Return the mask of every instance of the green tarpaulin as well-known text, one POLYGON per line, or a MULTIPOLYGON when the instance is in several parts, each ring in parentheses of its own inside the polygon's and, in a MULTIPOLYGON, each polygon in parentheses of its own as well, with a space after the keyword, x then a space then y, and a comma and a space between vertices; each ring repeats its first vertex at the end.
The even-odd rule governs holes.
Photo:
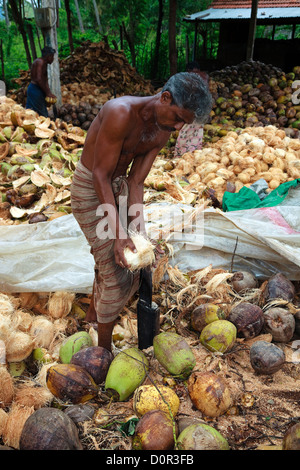
POLYGON ((275 189, 270 193, 262 200, 260 198, 255 191, 245 186, 237 193, 231 193, 226 191, 223 196, 222 209, 224 212, 240 210, 251 209, 263 207, 270 207, 275 206, 279 204, 284 200, 287 195, 290 188, 298 186, 300 183, 300 179, 295 179, 295 180, 286 182, 282 184, 275 189))

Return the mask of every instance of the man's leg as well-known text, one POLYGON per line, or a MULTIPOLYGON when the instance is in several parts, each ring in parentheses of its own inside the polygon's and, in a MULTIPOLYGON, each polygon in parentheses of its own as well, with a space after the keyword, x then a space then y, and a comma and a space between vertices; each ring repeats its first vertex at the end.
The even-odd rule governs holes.
POLYGON ((89 323, 97 322, 97 316, 96 311, 94 305, 94 288, 93 291, 91 298, 91 301, 85 317, 85 321, 89 323))
POLYGON ((115 323, 115 319, 114 321, 107 323, 98 323, 98 346, 100 346, 106 349, 111 352, 112 350, 112 333, 115 323))

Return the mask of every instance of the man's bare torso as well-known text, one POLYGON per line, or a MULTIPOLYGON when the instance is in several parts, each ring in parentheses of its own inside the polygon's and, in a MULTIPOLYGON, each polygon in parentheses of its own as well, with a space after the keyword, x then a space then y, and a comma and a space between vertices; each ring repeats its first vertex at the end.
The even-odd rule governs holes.
POLYGON ((39 81, 42 80, 46 82, 47 80, 47 63, 42 60, 43 59, 37 58, 34 62, 32 66, 31 73, 31 82, 35 84, 39 84, 39 81))
MULTIPOLYGON (((170 133, 159 128, 155 120, 147 108, 148 103, 153 98, 127 97, 117 98, 119 103, 126 106, 129 110, 127 118, 128 122, 126 136, 125 134, 120 151, 118 162, 114 171, 113 178, 126 174, 128 168, 131 162, 138 157, 142 157, 156 147, 161 148, 167 141, 170 133)), ((92 171, 94 164, 94 158, 96 142, 99 133, 101 134, 104 121, 110 113, 112 103, 108 102, 101 110, 93 122, 89 130, 87 135, 83 152, 81 158, 82 164, 92 171)), ((101 139, 97 145, 101 145, 101 139)), ((103 154, 100 158, 106 158, 103 154)), ((113 135, 109 138, 113 138, 113 135)))

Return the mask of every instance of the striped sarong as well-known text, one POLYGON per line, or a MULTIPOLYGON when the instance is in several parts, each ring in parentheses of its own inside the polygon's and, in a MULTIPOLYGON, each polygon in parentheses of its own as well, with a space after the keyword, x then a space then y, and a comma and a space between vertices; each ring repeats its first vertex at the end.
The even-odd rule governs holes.
MULTIPOLYGON (((116 320, 116 319, 132 295, 137 291, 139 284, 139 272, 133 273, 126 269, 122 268, 116 264, 114 254, 114 239, 107 238, 102 239, 97 236, 97 226, 104 216, 95 215, 100 203, 92 182, 92 172, 87 169, 81 162, 79 162, 74 173, 71 189, 71 203, 72 211, 91 248, 91 252, 95 261, 95 276, 93 289, 95 310, 97 314, 97 321, 100 323, 107 323, 116 320)), ((129 190, 126 177, 118 177, 112 183, 112 187, 115 197, 117 206, 119 196, 128 196, 129 190)))

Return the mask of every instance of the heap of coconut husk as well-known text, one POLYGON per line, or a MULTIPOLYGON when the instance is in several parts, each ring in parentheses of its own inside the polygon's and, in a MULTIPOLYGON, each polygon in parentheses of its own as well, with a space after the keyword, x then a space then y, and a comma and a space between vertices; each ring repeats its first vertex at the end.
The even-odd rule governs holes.
MULTIPOLYGON (((76 104, 80 101, 90 102, 92 94, 96 99, 95 104, 104 100, 97 100, 102 92, 105 95, 122 95, 126 94, 135 95, 145 95, 153 93, 153 88, 150 82, 142 77, 129 63, 123 51, 118 51, 110 48, 106 42, 102 41, 96 43, 89 41, 85 41, 71 54, 67 58, 60 60, 60 77, 62 88, 62 96, 64 104, 68 102, 76 104)), ((24 105, 26 100, 26 90, 30 80, 30 70, 25 71, 20 71, 20 77, 14 80, 17 85, 19 85, 19 89, 10 91, 10 97, 14 99, 19 103, 24 105)))

